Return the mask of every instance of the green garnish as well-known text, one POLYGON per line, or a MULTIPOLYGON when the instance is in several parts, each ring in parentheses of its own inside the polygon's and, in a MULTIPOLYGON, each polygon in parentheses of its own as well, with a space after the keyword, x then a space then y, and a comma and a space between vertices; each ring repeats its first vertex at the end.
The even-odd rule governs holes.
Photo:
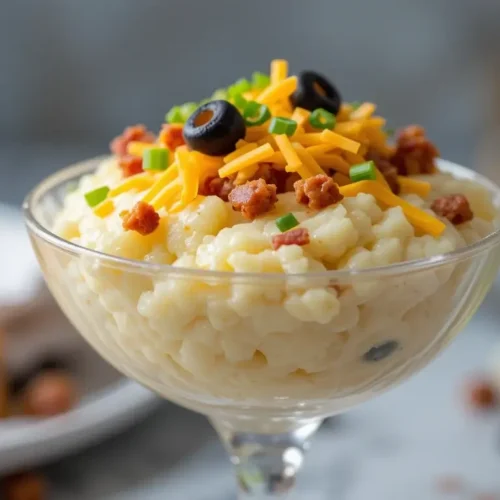
POLYGON ((258 103, 254 101, 249 101, 243 110, 243 117, 247 126, 257 126, 263 124, 271 118, 271 113, 268 106, 258 103))
POLYGON ((211 100, 227 100, 228 96, 228 93, 226 89, 222 88, 215 90, 212 95, 211 100))
POLYGON ((184 104, 180 107, 183 118, 183 121, 186 122, 190 116, 194 113, 199 106, 199 104, 194 102, 189 102, 184 104))
POLYGON ((293 120, 281 117, 274 117, 271 121, 268 131, 273 134, 284 134, 290 136, 294 134, 297 128, 297 122, 293 120))
POLYGON ((336 123, 336 118, 333 114, 322 108, 315 109, 310 115, 309 120, 311 126, 317 129, 329 129, 329 130, 333 129, 336 123))
POLYGON ((242 95, 243 94, 234 94, 232 97, 234 103, 237 108, 243 109, 247 106, 248 102, 242 95))
POLYGON ((229 87, 228 92, 231 97, 232 97, 237 94, 242 94, 251 90, 252 86, 250 82, 246 79, 245 78, 241 78, 232 85, 229 87))
POLYGON ((358 101, 353 101, 349 103, 353 110, 354 110, 358 109, 362 104, 362 102, 358 101))
POLYGON ((285 232, 299 225, 299 222, 293 214, 294 213, 289 213, 287 214, 282 216, 276 219, 275 223, 278 228, 281 232, 285 232))
POLYGON ((169 150, 165 148, 149 148, 144 150, 143 157, 143 170, 162 171, 168 169, 169 154, 169 150))
POLYGON ((173 124, 174 123, 184 123, 184 119, 182 111, 180 106, 173 106, 166 115, 165 118, 166 122, 173 124))
POLYGON ((259 72, 254 72, 252 75, 252 83, 254 88, 258 89, 262 89, 266 87, 270 84, 270 77, 266 74, 259 72))
POLYGON ((375 165, 373 161, 369 161, 367 162, 352 166, 349 171, 349 176, 352 182, 358 182, 364 180, 376 180, 376 169, 375 165))
POLYGON ((388 137, 390 137, 394 136, 395 132, 396 132, 394 128, 388 128, 384 130, 386 131, 385 132, 388 137))
POLYGON ((106 199, 110 188, 106 186, 103 186, 88 192, 84 194, 87 204, 91 207, 95 207, 106 199))

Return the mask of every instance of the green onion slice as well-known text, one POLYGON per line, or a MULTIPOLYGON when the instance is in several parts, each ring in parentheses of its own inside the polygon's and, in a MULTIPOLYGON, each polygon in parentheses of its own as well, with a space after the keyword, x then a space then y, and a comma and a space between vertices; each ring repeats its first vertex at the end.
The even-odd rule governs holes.
POLYGON ((149 148, 144 150, 143 157, 143 170, 158 171, 162 171, 168 169, 169 154, 169 150, 165 148, 149 148))
POLYGON ((91 207, 95 207, 106 199, 110 188, 107 186, 103 186, 98 188, 97 188, 84 194, 87 204, 91 207))
POLYGON ((297 122, 293 120, 281 117, 274 117, 271 121, 268 129, 270 133, 275 134, 284 134, 290 136, 294 134, 297 128, 297 122))
POLYGON ((285 232, 299 225, 299 222, 293 214, 294 213, 289 213, 287 214, 282 216, 276 219, 275 223, 278 228, 281 232, 285 232))
POLYGON ((268 106, 260 104, 254 101, 249 101, 243 110, 243 117, 247 126, 257 126, 263 124, 271 118, 271 113, 268 106))
POLYGON ((358 182, 364 180, 376 180, 376 169, 375 165, 373 161, 369 161, 367 162, 352 166, 349 171, 349 176, 352 182, 358 182))
POLYGON ((311 113, 309 117, 309 122, 311 126, 317 129, 329 129, 329 130, 333 129, 336 123, 336 118, 333 114, 322 108, 318 108, 311 113))

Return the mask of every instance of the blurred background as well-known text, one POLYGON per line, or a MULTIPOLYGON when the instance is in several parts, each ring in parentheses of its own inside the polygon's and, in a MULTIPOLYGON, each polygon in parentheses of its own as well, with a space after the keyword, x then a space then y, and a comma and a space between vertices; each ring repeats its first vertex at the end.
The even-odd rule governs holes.
MULTIPOLYGON (((288 58, 292 70, 313 69, 331 77, 346 100, 371 100, 393 128, 413 122, 423 124, 445 158, 482 170, 500 182, 497 164, 500 123, 500 2, 496 0, 352 0, 348 2, 283 0, 27 0, 0 0, 0 203, 19 205, 27 191, 46 175, 69 164, 107 151, 109 141, 129 124, 142 123, 157 131, 167 110, 175 104, 203 99, 213 91, 257 70, 267 71, 271 58, 288 58)), ((484 360, 494 344, 498 318, 492 297, 453 348, 415 380, 346 417, 331 422, 321 434, 308 471, 308 500, 323 500, 324 484, 341 499, 410 498, 397 487, 419 491, 417 498, 434 498, 430 485, 438 475, 450 472, 471 473, 476 489, 500 486, 496 479, 500 458, 497 454, 497 419, 479 422, 465 415, 455 392, 467 370, 483 368, 484 360), (471 461, 468 450, 479 442, 483 448, 474 450, 481 458, 471 461), (398 471, 398 481, 387 474, 387 468, 398 471)), ((136 429, 75 457, 63 460, 45 470, 53 484, 53 499, 160 499, 169 490, 169 499, 225 499, 232 487, 228 466, 210 428, 202 418, 168 405, 136 429)))
POLYGON ((500 114, 499 94, 500 50, 500 3, 495 0, 352 0, 348 2, 283 0, 242 2, 237 0, 90 0, 86 1, 42 0, 3 0, 0 21, 0 126, 1 176, 15 168, 24 173, 0 185, 0 200, 17 203, 34 181, 69 162, 106 151, 108 141, 128 124, 142 122, 157 130, 170 106, 207 97, 216 88, 230 84, 240 76, 250 76, 254 70, 266 71, 271 58, 288 58, 293 70, 314 69, 331 77, 347 100, 373 100, 394 127, 414 121, 425 125, 446 158, 471 165, 482 141, 500 114))

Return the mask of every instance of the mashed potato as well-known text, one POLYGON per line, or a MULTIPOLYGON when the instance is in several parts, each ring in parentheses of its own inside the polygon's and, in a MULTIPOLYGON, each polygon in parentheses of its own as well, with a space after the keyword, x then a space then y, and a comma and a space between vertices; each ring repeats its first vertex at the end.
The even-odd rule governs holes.
POLYGON ((49 264, 60 283, 58 300, 93 345, 114 365, 170 398, 192 407, 195 400, 288 406, 306 400, 347 397, 384 388, 412 370, 445 341, 439 334, 446 328, 452 309, 467 286, 464 276, 473 271, 473 263, 449 264, 433 269, 378 279, 371 277, 330 281, 320 276, 309 280, 295 274, 331 270, 372 268, 447 253, 481 239, 493 230, 494 207, 486 190, 479 185, 441 173, 425 177, 432 185, 431 195, 424 200, 415 195, 404 196, 409 202, 428 210, 434 198, 451 193, 465 193, 475 216, 471 221, 456 227, 448 223, 445 231, 439 238, 417 233, 399 207, 383 209, 370 194, 361 194, 316 213, 296 203, 294 193, 281 194, 274 210, 249 223, 222 200, 212 195, 174 215, 163 214, 160 229, 145 237, 132 231, 124 232, 118 213, 140 197, 140 193, 128 192, 116 198, 117 213, 101 220, 84 202, 84 193, 98 186, 116 184, 121 177, 114 158, 103 162, 95 175, 84 177, 76 190, 68 195, 54 227, 55 233, 79 245, 105 253, 160 264, 171 264, 175 270, 131 272, 90 256, 60 257, 49 264), (272 249, 270 237, 278 232, 275 217, 291 211, 312 236, 310 244, 272 249), (232 272, 286 273, 288 280, 281 276, 258 279, 235 276, 232 272), (181 272, 183 268, 207 271, 229 271, 226 276, 218 278, 181 272))

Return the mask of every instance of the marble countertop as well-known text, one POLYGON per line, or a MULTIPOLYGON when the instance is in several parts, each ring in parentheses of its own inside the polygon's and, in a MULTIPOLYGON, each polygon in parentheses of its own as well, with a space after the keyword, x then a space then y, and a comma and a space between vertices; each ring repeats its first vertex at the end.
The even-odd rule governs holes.
MULTIPOLYGON (((312 500, 364 500, 368 498, 391 500, 473 499, 481 493, 493 492, 500 496, 500 413, 476 414, 465 407, 461 389, 469 373, 482 372, 500 338, 500 313, 498 306, 500 295, 500 279, 469 326, 447 350, 425 370, 397 388, 349 413, 326 422, 315 438, 300 479, 296 498, 312 500), (465 485, 463 491, 455 495, 444 495, 437 486, 440 477, 459 476, 465 485)), ((167 403, 161 409, 137 427, 77 456, 67 458, 46 468, 53 488, 52 500, 165 500, 222 500, 235 498, 230 466, 214 432, 203 417, 167 403)))

